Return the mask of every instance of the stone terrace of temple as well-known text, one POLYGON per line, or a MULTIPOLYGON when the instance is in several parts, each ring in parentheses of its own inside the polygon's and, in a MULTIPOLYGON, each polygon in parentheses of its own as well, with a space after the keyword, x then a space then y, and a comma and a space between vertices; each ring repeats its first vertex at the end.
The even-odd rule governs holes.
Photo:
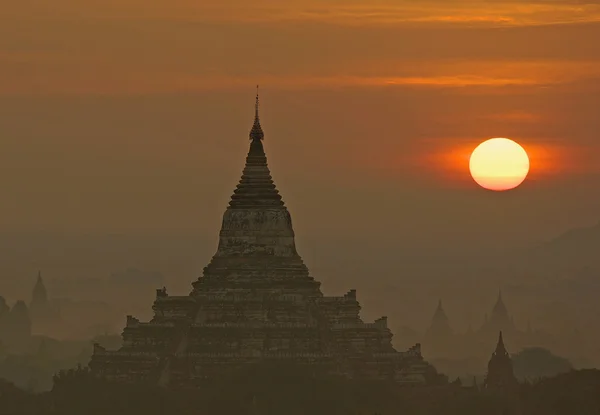
POLYGON ((408 384, 423 384, 436 374, 435 369, 424 361, 418 344, 404 352, 397 352, 391 344, 392 334, 387 325, 387 317, 382 317, 371 324, 363 322, 359 315, 360 308, 355 289, 340 297, 327 297, 322 294, 319 282, 312 277, 296 249, 291 217, 271 177, 263 145, 264 136, 259 119, 257 94, 255 118, 250 134, 250 147, 241 179, 224 214, 217 251, 188 296, 170 296, 165 289, 158 289, 153 307, 154 317, 147 323, 128 315, 123 335, 123 345, 119 350, 109 351, 96 343, 90 365, 93 374, 113 381, 132 382, 149 382, 172 387, 195 387, 203 381, 232 373, 251 364, 273 361, 307 365, 323 372, 353 379, 391 380, 408 384))

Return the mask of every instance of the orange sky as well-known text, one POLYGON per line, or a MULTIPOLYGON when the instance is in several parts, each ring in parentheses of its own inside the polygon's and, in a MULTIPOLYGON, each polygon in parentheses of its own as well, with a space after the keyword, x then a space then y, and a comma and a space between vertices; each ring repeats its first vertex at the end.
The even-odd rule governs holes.
POLYGON ((266 146, 275 179, 303 234, 350 234, 357 239, 372 238, 392 230, 411 240, 416 232, 425 247, 432 237, 442 245, 460 234, 465 246, 504 246, 538 241, 572 226, 597 222, 600 202, 599 168, 594 156, 600 154, 600 41, 600 3, 592 1, 329 0, 255 1, 128 0, 56 1, 27 0, 5 4, 0 20, 0 187, 5 191, 0 207, 0 229, 120 230, 201 229, 214 232, 242 166, 253 109, 254 84, 261 83, 266 146), (501 196, 477 190, 468 175, 468 154, 482 139, 504 136, 519 141, 531 154, 531 177, 518 192, 501 196))

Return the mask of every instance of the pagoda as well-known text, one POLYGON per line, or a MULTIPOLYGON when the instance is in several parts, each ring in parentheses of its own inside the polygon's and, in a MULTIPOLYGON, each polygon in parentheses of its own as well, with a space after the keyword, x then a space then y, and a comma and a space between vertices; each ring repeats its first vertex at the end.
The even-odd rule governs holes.
POLYGON ((517 385, 517 381, 514 375, 512 363, 509 353, 508 353, 504 344, 502 332, 500 331, 496 348, 489 361, 487 375, 484 383, 484 387, 494 389, 509 389, 513 388, 517 385))
POLYGON ((432 320, 432 322, 427 332, 428 335, 439 339, 443 339, 452 336, 452 330, 450 326, 448 317, 442 305, 442 300, 440 299, 432 320))
POLYGON ((423 338, 425 345, 425 347, 423 351, 426 356, 445 357, 453 356, 451 355, 456 352, 456 340, 447 315, 443 307, 441 298, 440 299, 432 319, 432 321, 423 338))
POLYGON ((514 335, 516 330, 513 319, 509 314, 508 309, 505 304, 503 298, 502 293, 499 289, 497 300, 492 310, 489 320, 486 318, 482 327, 481 326, 481 331, 487 336, 493 333, 500 331, 514 335))
POLYGON ((166 288, 157 289, 153 307, 154 317, 146 323, 128 315, 122 335, 123 345, 119 350, 108 350, 96 343, 89 367, 94 375, 113 381, 124 382, 148 382, 167 387, 196 387, 204 381, 234 373, 245 367, 266 363, 307 365, 322 373, 353 379, 388 380, 409 384, 421 384, 437 378, 436 370, 424 360, 418 343, 406 352, 397 352, 392 345, 392 335, 385 316, 367 324, 359 317, 360 308, 355 289, 339 297, 324 296, 320 289, 320 283, 313 278, 297 251, 291 217, 272 179, 263 146, 264 134, 260 123, 257 93, 254 122, 250 132, 250 146, 242 176, 223 216, 217 251, 196 281, 190 294, 185 296, 168 295, 166 288))

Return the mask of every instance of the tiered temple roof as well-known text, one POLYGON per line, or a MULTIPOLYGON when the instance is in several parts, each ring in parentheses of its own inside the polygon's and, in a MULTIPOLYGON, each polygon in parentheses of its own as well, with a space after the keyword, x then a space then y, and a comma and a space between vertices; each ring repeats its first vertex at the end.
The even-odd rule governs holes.
POLYGON ((121 350, 109 351, 96 344, 90 365, 93 373, 112 380, 130 382, 142 380, 170 386, 193 386, 204 380, 221 376, 246 366, 275 359, 309 365, 328 373, 354 378, 395 380, 402 383, 422 383, 436 376, 435 369, 424 361, 418 345, 403 353, 397 352, 391 344, 392 334, 387 325, 387 318, 383 317, 372 323, 365 323, 359 316, 360 309, 355 289, 340 297, 323 297, 319 282, 314 280, 296 249, 291 217, 271 177, 263 145, 264 135, 259 119, 257 94, 254 122, 250 134, 250 147, 241 179, 224 214, 216 253, 193 285, 193 289, 189 296, 169 296, 165 288, 157 289, 153 319, 146 323, 128 315, 121 350))

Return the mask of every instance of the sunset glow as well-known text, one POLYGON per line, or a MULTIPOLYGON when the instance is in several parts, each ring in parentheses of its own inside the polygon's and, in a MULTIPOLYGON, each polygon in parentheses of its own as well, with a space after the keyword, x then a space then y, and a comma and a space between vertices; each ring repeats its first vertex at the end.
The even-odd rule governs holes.
POLYGON ((501 191, 512 189, 520 185, 526 178, 530 168, 529 158, 525 150, 517 143, 511 140, 504 138, 494 138, 481 143, 471 154, 469 166, 471 174, 476 183, 482 187, 490 190, 501 191))
MULTIPOLYGON (((472 152, 482 141, 497 136, 508 137, 524 145, 531 164, 521 196, 529 199, 510 220, 520 237, 530 235, 530 216, 552 222, 555 214, 580 219, 579 192, 584 192, 592 221, 596 221, 600 180, 597 99, 600 94, 600 50, 590 39, 600 39, 600 2, 543 0, 505 1, 463 0, 356 0, 224 1, 58 0, 51 2, 5 2, 0 18, 3 43, 0 49, 0 161, 4 173, 0 177, 5 202, 0 205, 0 226, 7 228, 119 231, 134 228, 188 229, 190 222, 212 230, 213 223, 208 218, 198 221, 198 211, 205 206, 205 197, 187 190, 203 186, 226 189, 236 167, 231 146, 246 150, 238 135, 248 133, 248 106, 259 83, 267 140, 275 153, 273 170, 287 172, 297 185, 318 192, 317 201, 346 188, 352 199, 370 200, 375 184, 411 191, 430 201, 444 198, 455 207, 435 215, 455 233, 480 232, 474 217, 506 217, 508 207, 492 200, 486 211, 469 203, 484 194, 468 172, 472 152), (555 193, 561 195, 555 211, 544 210, 555 193), (34 208, 44 199, 44 209, 34 208), (466 224, 455 219, 463 214, 466 224)), ((415 211, 396 216, 414 218, 422 238, 437 237, 439 226, 430 225, 432 217, 415 204, 415 211)), ((326 228, 326 213, 318 211, 313 228, 326 228)), ((331 197, 327 209, 340 204, 331 197)), ((361 212, 344 209, 352 218, 361 212)), ((342 220, 335 229, 349 229, 342 220)), ((336 209, 327 213, 341 220, 336 209)))

